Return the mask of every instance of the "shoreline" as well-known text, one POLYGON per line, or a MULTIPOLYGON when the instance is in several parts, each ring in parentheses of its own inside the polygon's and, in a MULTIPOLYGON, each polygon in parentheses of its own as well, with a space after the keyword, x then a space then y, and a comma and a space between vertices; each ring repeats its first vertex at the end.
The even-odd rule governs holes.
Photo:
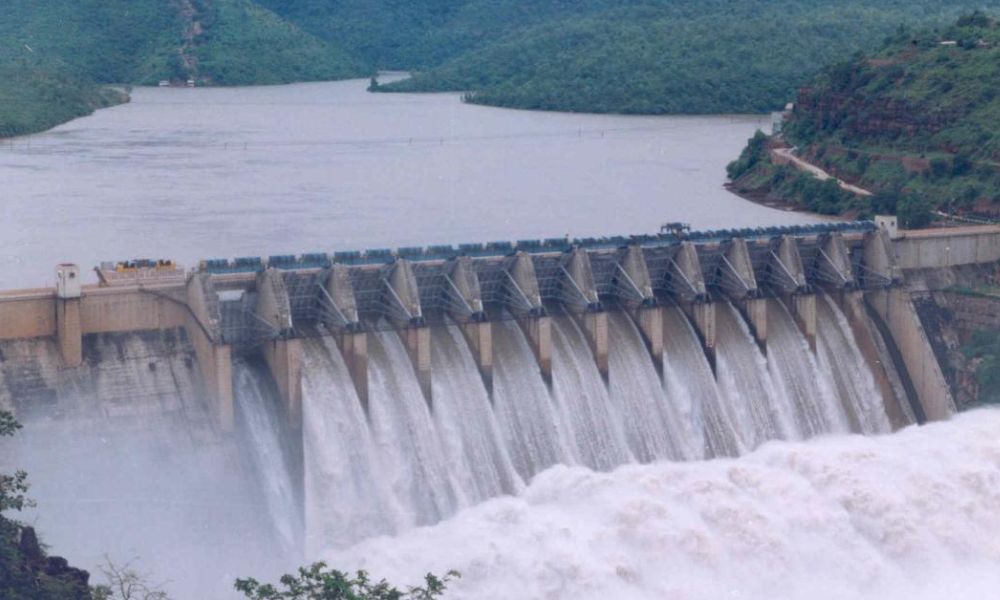
POLYGON ((78 119, 90 116, 100 110, 119 106, 130 103, 132 99, 131 94, 132 86, 123 84, 103 84, 96 86, 96 102, 88 102, 89 110, 72 116, 64 120, 32 130, 12 135, 4 135, 0 132, 0 141, 11 143, 17 140, 47 132, 78 119))
POLYGON ((854 220, 851 215, 829 215, 810 211, 789 200, 774 197, 765 192, 759 191, 747 191, 739 190, 730 180, 722 185, 727 191, 744 200, 768 208, 785 212, 808 215, 820 219, 832 221, 850 221, 854 220))

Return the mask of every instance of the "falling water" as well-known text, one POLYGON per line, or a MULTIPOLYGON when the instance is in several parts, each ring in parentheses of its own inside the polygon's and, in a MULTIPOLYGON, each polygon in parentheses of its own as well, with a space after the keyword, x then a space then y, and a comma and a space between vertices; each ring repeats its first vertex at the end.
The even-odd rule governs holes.
POLYGON ((845 407, 854 431, 866 434, 883 433, 892 431, 884 400, 878 390, 871 369, 862 356, 845 315, 827 294, 821 294, 817 301, 818 355, 822 370, 831 374, 839 397, 845 407))
POLYGON ((450 323, 447 327, 433 328, 432 334, 433 398, 433 413, 449 464, 449 470, 457 481, 457 490, 464 505, 472 505, 502 494, 511 494, 521 489, 523 483, 517 474, 501 438, 488 395, 474 359, 458 327, 450 323))
POLYGON ((380 534, 394 533, 401 527, 400 507, 396 506, 381 472, 365 413, 339 350, 330 336, 303 339, 303 361, 302 384, 306 549, 310 555, 323 548, 338 547, 380 534))
POLYGON ((827 433, 845 433, 850 430, 848 420, 842 405, 837 399, 827 372, 820 370, 807 341, 785 305, 779 300, 771 298, 768 302, 768 367, 776 387, 782 390, 785 397, 790 399, 794 407, 793 412, 798 431, 806 437, 827 433))
POLYGON ((570 316, 553 316, 552 321, 552 342, 553 392, 561 413, 563 421, 569 425, 568 431, 582 463, 597 470, 608 470, 632 459, 626 440, 621 414, 610 400, 604 383, 600 375, 586 339, 570 316))
POLYGON ((725 402, 734 416, 733 422, 737 427, 742 447, 751 450, 767 440, 799 437, 794 425, 791 408, 774 387, 769 376, 766 362, 749 329, 733 305, 728 302, 716 304, 717 340, 717 371, 720 389, 725 402))
POLYGON ((515 321, 505 318, 493 324, 494 356, 494 408, 498 422, 515 468, 524 480, 528 480, 541 471, 555 464, 572 464, 576 462, 572 457, 570 447, 562 433, 559 416, 541 375, 539 368, 525 337, 515 321))
POLYGON ((738 432, 737 417, 732 406, 724 401, 700 341, 694 329, 679 307, 670 306, 663 309, 664 327, 664 384, 669 398, 689 398, 692 405, 702 407, 702 417, 707 453, 711 456, 737 456, 744 451, 738 432))
POLYGON ((405 348, 397 333, 392 331, 380 331, 369 336, 370 420, 381 468, 380 475, 388 481, 399 504, 405 512, 401 515, 404 525, 421 525, 433 523, 453 513, 458 505, 440 440, 434 426, 430 411, 405 348))
POLYGON ((296 555, 303 527, 288 456, 289 451, 280 434, 284 431, 278 409, 278 397, 273 385, 264 374, 266 368, 261 365, 252 365, 241 359, 235 359, 233 365, 234 395, 243 431, 248 440, 257 474, 261 477, 264 495, 271 519, 278 532, 285 556, 296 555))
POLYGON ((689 460, 701 457, 705 449, 700 415, 701 409, 689 395, 673 395, 668 399, 640 333, 628 315, 623 312, 614 311, 608 314, 610 383, 610 396, 617 403, 624 420, 626 437, 630 448, 640 462, 650 462, 657 459, 689 460))

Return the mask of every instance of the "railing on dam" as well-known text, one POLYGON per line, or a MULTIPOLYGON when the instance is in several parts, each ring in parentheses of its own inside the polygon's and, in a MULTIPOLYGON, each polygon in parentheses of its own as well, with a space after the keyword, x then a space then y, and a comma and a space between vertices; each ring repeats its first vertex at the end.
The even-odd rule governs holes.
POLYGON ((400 258, 414 262, 445 261, 464 256, 475 258, 503 257, 522 251, 531 254, 563 253, 577 247, 586 250, 612 250, 633 245, 645 247, 658 247, 687 241, 697 244, 718 244, 734 238, 757 240, 786 236, 801 237, 839 232, 843 234, 872 232, 877 228, 872 221, 854 221, 795 226, 783 226, 714 230, 677 233, 671 232, 625 236, 570 238, 550 238, 538 240, 498 241, 482 243, 463 243, 455 245, 438 245, 346 251, 327 253, 308 253, 300 255, 277 255, 266 257, 240 257, 233 259, 210 259, 201 261, 197 270, 213 274, 255 273, 271 267, 283 270, 319 269, 336 264, 351 266, 372 266, 389 264, 400 258))
POLYGON ((220 301, 220 341, 242 347, 293 333, 299 326, 323 323, 338 329, 395 329, 442 321, 446 315, 459 320, 485 320, 490 307, 489 319, 543 315, 553 305, 574 313, 599 312, 607 302, 628 307, 655 306, 663 296, 682 302, 704 302, 721 293, 736 300, 809 291, 815 285, 840 288, 885 286, 894 280, 886 264, 874 267, 864 258, 865 241, 877 228, 871 221, 792 226, 577 239, 558 238, 356 251, 207 260, 200 263, 199 272, 212 278, 219 289, 246 293, 220 301), (260 317, 255 288, 260 277, 270 271, 280 278, 288 306, 290 327, 279 327, 260 317))

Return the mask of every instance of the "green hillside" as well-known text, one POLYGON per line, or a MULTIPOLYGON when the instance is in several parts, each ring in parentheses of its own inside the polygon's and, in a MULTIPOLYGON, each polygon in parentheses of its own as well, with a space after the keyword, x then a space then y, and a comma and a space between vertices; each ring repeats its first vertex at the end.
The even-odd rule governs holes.
POLYGON ((31 133, 49 128, 77 117, 89 114, 96 109, 128 100, 125 92, 97 86, 89 77, 73 75, 73 69, 58 61, 26 51, 17 52, 7 47, 0 46, 0 104, 0 138, 31 133))
POLYGON ((412 79, 376 87, 377 91, 466 91, 471 102, 510 107, 552 110, 648 114, 762 112, 782 105, 800 84, 828 64, 874 48, 901 25, 944 24, 980 4, 1000 10, 1000 0, 884 0, 878 3, 855 0, 367 0, 8 0, 0 26, 0 66, 7 74, 30 63, 29 72, 17 75, 18 80, 47 82, 60 88, 58 107, 38 117, 33 102, 46 97, 24 89, 0 106, 3 131, 25 131, 24 123, 44 125, 103 102, 89 83, 153 84, 164 79, 211 85, 262 84, 368 76, 376 69, 404 69, 418 72, 412 79))
POLYGON ((0 91, 0 137, 39 131, 122 99, 97 86, 102 83, 153 84, 163 80, 182 82, 192 78, 201 84, 231 85, 280 83, 364 76, 369 70, 332 43, 319 39, 249 0, 7 0, 0 24, 0 73, 5 79, 0 91))
POLYGON ((12 0, 0 24, 0 42, 9 49, 34 56, 44 62, 66 65, 74 74, 101 82, 153 84, 163 79, 184 79, 191 77, 215 83, 267 83, 327 79, 364 74, 365 70, 338 48, 302 30, 249 0, 45 0, 12 0))
POLYGON ((926 223, 931 210, 986 216, 997 215, 1000 202, 1000 25, 980 13, 962 18, 952 28, 897 34, 878 52, 830 67, 799 93, 797 105, 781 138, 769 140, 758 138, 729 170, 738 190, 789 199, 826 212, 900 212, 911 226, 926 223), (798 146, 798 154, 841 178, 877 193, 874 198, 860 198, 845 193, 819 207, 803 176, 773 164, 763 149, 777 144, 798 146))
POLYGON ((699 113, 762 112, 782 105, 800 83, 815 74, 825 64, 848 57, 860 49, 873 48, 902 23, 944 22, 982 3, 962 1, 945 4, 929 0, 870 2, 855 0, 763 0, 739 2, 724 0, 653 0, 571 3, 552 0, 545 2, 500 2, 507 16, 483 8, 483 3, 471 2, 451 16, 446 31, 433 30, 428 39, 448 39, 458 54, 409 80, 379 87, 380 91, 469 91, 472 102, 519 108, 596 112, 643 113, 699 113), (479 45, 459 33, 479 32, 479 45), (528 20, 511 16, 530 14, 528 20), (470 50, 458 50, 464 42, 470 50))

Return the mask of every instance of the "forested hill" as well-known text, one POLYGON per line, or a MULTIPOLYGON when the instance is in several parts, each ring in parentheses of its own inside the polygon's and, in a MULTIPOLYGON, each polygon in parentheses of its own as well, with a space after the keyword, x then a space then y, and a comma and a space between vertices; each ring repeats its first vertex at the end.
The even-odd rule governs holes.
MULTIPOLYGON (((873 49, 902 24, 913 26, 947 22, 984 3, 980 1, 898 0, 693 0, 509 0, 505 2, 442 0, 424 34, 416 35, 410 53, 398 48, 371 56, 383 58, 388 66, 420 69, 435 64, 410 80, 379 87, 385 91, 469 91, 472 102, 521 108, 597 112, 644 113, 711 113, 768 111, 782 105, 795 89, 824 65, 864 49, 873 49), (412 62, 396 62, 410 55, 412 62)), ((345 3, 314 0, 308 19, 322 20, 315 7, 345 3)), ((289 13, 296 22, 306 18, 302 11, 289 13)), ((986 2, 1000 9, 1000 1, 986 2)))
POLYGON ((93 86, 100 83, 152 84, 165 79, 209 85, 265 84, 368 76, 377 69, 417 70, 415 78, 376 88, 380 91, 468 91, 470 101, 519 108, 618 113, 697 113, 762 112, 782 105, 798 85, 828 63, 874 47, 901 25, 943 24, 980 4, 1000 9, 998 0, 720 0, 4 0, 0 28, 0 75, 20 89, 0 91, 0 136, 39 130, 110 101, 93 86))
POLYGON ((769 139, 759 135, 729 169, 737 190, 800 202, 808 208, 825 212, 898 212, 908 226, 926 225, 933 211, 995 217, 1000 213, 1000 23, 980 12, 962 18, 949 28, 897 34, 875 53, 831 66, 799 92, 797 104, 780 137, 769 139), (797 154, 840 178, 875 193, 870 199, 844 193, 774 163, 767 147, 797 146, 797 154))
POLYGON ((230 85, 280 83, 364 76, 370 69, 328 40, 322 40, 250 0, 4 0, 0 22, 0 137, 39 131, 122 98, 97 87, 101 83, 154 84, 162 80, 181 82, 192 79, 201 84, 230 85))

